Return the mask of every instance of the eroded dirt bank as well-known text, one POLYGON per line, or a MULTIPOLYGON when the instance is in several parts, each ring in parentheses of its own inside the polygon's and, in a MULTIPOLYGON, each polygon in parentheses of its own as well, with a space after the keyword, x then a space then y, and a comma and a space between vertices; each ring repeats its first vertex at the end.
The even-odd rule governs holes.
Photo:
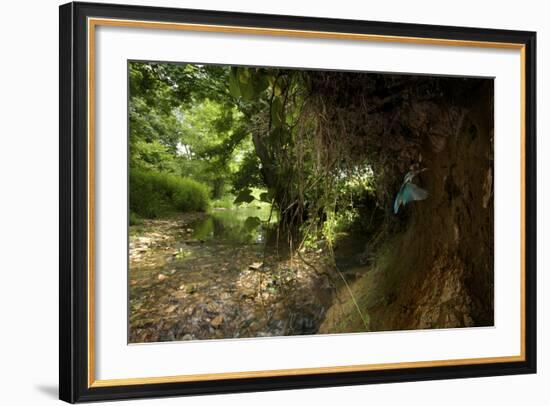
MULTIPOLYGON (((352 289, 360 307, 369 318, 369 329, 374 331, 435 328, 449 328, 493 325, 494 319, 494 192, 492 83, 487 83, 472 92, 467 99, 438 104, 429 102, 415 104, 402 118, 418 139, 418 149, 422 158, 421 166, 427 168, 415 181, 429 192, 429 198, 410 205, 396 216, 393 224, 387 223, 389 231, 385 242, 376 254, 370 272, 352 284, 352 289), (447 121, 453 112, 457 116, 452 127, 447 121)), ((342 290, 338 296, 341 300, 332 306, 320 328, 320 332, 330 332, 337 328, 363 332, 361 320, 352 310, 354 305, 346 291, 342 290)))

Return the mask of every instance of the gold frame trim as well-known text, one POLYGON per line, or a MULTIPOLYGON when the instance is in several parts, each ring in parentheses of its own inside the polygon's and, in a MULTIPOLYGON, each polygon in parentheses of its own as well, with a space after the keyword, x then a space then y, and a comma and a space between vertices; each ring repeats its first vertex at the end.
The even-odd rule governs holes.
POLYGON ((97 18, 88 18, 88 25, 88 173, 88 271, 87 275, 88 295, 88 388, 201 381, 208 381, 224 379, 238 379, 262 377, 272 377, 384 370, 403 368, 414 368, 519 362, 526 361, 525 284, 525 135, 526 127, 525 116, 526 48, 524 44, 512 43, 444 39, 316 31, 216 25, 156 22, 148 21, 97 18), (95 337, 94 333, 95 321, 94 309, 95 305, 94 246, 95 233, 94 228, 95 152, 95 31, 96 26, 126 27, 169 30, 175 30, 289 37, 347 40, 441 46, 453 46, 520 50, 520 74, 521 92, 520 111, 521 162, 521 226, 520 313, 520 355, 510 356, 390 363, 325 367, 218 373, 100 380, 95 380, 95 337))

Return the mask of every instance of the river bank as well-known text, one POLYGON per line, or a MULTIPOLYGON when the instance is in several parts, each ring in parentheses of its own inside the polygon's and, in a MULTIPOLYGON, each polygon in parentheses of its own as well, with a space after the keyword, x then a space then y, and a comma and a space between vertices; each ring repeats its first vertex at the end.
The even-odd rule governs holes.
POLYGON ((266 213, 243 210, 216 210, 211 213, 184 213, 164 219, 146 220, 140 225, 130 227, 129 254, 129 342, 134 343, 202 339, 274 336, 308 334, 315 334, 331 302, 334 290, 330 275, 330 263, 322 250, 303 250, 299 255, 290 257, 265 249, 266 213))

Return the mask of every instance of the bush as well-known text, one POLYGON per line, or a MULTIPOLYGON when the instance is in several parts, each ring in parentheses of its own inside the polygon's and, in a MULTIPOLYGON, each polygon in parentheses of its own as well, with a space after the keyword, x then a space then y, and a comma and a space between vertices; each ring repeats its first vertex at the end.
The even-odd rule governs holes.
POLYGON ((176 183, 174 186, 174 193, 172 198, 175 208, 179 211, 204 211, 207 209, 209 200, 209 191, 207 186, 191 179, 185 178, 176 178, 176 183))
POLYGON ((136 169, 131 169, 129 186, 130 190, 130 211, 135 215, 145 218, 153 218, 174 212, 195 211, 204 211, 208 208, 209 194, 207 186, 191 179, 179 177, 171 174, 154 172, 136 169))
POLYGON ((139 216, 135 213, 132 211, 130 211, 129 216, 129 225, 141 225, 143 222, 139 216))

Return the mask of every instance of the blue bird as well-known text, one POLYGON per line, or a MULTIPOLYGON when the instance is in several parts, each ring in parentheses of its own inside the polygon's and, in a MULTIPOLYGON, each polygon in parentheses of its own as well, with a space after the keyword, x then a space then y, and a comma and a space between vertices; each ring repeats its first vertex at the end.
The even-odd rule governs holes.
POLYGON ((399 191, 396 196, 394 203, 394 214, 397 214, 400 206, 404 206, 408 203, 412 201, 416 201, 425 200, 429 195, 427 191, 419 187, 412 182, 415 176, 422 172, 426 170, 426 168, 423 169, 409 172, 405 175, 404 180, 399 191))

